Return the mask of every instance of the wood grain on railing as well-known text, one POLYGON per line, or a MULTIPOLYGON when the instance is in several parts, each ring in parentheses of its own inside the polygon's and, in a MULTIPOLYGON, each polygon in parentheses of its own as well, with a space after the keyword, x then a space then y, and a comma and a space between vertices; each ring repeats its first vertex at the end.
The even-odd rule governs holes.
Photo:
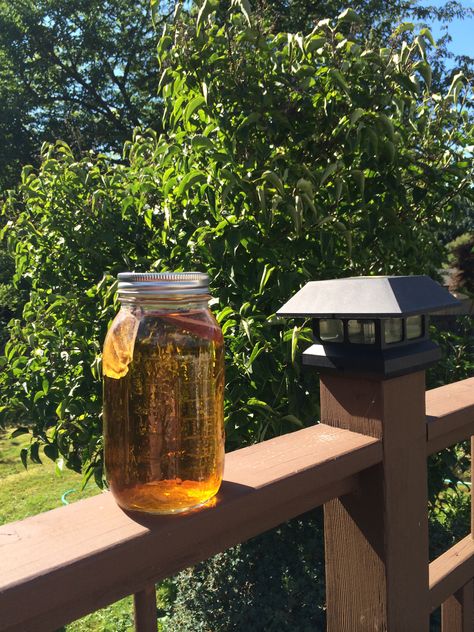
POLYGON ((134 620, 136 632, 157 632, 157 609, 155 584, 151 583, 144 589, 134 595, 134 620))
POLYGON ((474 610, 474 581, 472 580, 457 591, 444 602, 441 609, 442 632, 473 632, 474 610))
POLYGON ((359 472, 380 462, 383 448, 378 439, 321 424, 228 454, 226 458, 225 479, 214 506, 180 516, 145 517, 138 515, 131 517, 117 507, 111 495, 107 493, 18 522, 0 527, 0 630, 12 632, 48 632, 125 596, 147 590, 151 584, 275 526, 331 499, 356 490, 359 472))
POLYGON ((427 436, 427 447, 429 455, 471 437, 474 433, 474 377, 427 391, 426 396, 427 436))
POLYGON ((429 632, 428 582, 428 542, 425 408, 425 372, 417 372, 387 380, 346 377, 337 374, 321 376, 321 417, 327 424, 382 437, 384 456, 382 464, 361 475, 361 490, 355 493, 325 504, 326 602, 328 632, 365 632, 372 630, 395 632, 429 632))
POLYGON ((474 576, 474 539, 470 534, 463 539, 435 560, 429 566, 430 604, 432 611, 438 607, 459 589, 469 582, 474 576))

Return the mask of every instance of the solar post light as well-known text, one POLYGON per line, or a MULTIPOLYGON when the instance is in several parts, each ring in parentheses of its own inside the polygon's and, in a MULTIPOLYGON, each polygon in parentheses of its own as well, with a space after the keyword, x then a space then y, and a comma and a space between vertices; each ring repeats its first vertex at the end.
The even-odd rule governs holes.
POLYGON ((459 303, 451 294, 428 276, 387 276, 383 277, 357 277, 309 282, 299 291, 277 312, 277 317, 312 317, 315 343, 303 353, 303 364, 316 367, 322 372, 342 372, 393 377, 425 369, 438 361, 441 355, 440 348, 428 338, 428 314, 443 309, 456 307, 459 303))
POLYGON ((458 301, 438 284, 426 276, 381 277, 358 277, 310 282, 299 291, 277 312, 277 316, 313 318, 314 344, 303 353, 303 363, 320 370, 320 423, 347 433, 346 440, 365 434, 380 446, 380 461, 373 466, 363 466, 353 490, 333 498, 324 504, 324 531, 326 559, 327 628, 328 632, 379 630, 413 630, 429 632, 429 606, 424 597, 429 580, 428 535, 427 424, 425 398, 425 369, 440 358, 440 349, 428 338, 428 314, 458 305, 458 301), (361 585, 361 568, 368 570, 361 585), (341 590, 341 576, 345 582, 341 590))

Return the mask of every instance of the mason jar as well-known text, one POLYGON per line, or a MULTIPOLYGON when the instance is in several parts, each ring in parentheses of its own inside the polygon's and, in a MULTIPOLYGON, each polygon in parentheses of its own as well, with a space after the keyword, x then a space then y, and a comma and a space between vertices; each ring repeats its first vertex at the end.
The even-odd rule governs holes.
POLYGON ((118 274, 118 295, 121 307, 106 336, 102 361, 104 385, 104 449, 106 476, 111 491, 119 505, 128 510, 159 514, 178 513, 203 505, 216 494, 222 481, 224 460, 223 396, 224 392, 224 348, 222 331, 209 308, 209 280, 207 275, 199 272, 165 273, 127 273, 118 274))

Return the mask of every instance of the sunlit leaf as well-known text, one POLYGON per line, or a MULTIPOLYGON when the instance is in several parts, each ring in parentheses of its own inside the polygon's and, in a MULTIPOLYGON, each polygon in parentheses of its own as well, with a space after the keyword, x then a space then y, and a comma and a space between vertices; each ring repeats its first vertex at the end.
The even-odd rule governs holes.
POLYGON ((191 117, 201 106, 205 105, 205 100, 203 96, 199 95, 191 100, 188 104, 185 109, 183 119, 186 126, 188 124, 191 117))

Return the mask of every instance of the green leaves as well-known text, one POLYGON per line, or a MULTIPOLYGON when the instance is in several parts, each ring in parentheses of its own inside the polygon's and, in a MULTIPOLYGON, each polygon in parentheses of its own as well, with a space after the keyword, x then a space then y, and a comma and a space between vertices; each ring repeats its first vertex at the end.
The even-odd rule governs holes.
POLYGON ((326 41, 326 37, 322 36, 319 34, 314 34, 316 35, 311 35, 306 38, 306 53, 312 53, 317 50, 321 48, 325 45, 326 41))
POLYGON ((279 176, 274 172, 270 171, 266 171, 262 174, 261 178, 278 191, 282 195, 284 195, 284 187, 282 182, 279 176))
POLYGON ((168 27, 161 41, 163 133, 138 129, 126 146, 120 164, 105 156, 85 155, 78 159, 67 145, 45 146, 40 166, 26 169, 20 189, 4 203, 11 222, 5 231, 16 268, 16 283, 27 290, 22 319, 13 319, 0 365, 0 422, 28 429, 34 442, 44 443, 49 458, 64 459, 65 467, 83 468, 87 477, 101 473, 101 344, 117 308, 115 276, 121 270, 206 270, 210 274, 215 313, 226 339, 226 413, 229 449, 314 422, 318 413, 313 377, 300 371, 299 351, 311 344, 311 333, 305 326, 272 318, 278 308, 308 280, 355 274, 391 274, 430 273, 441 266, 442 250, 433 247, 433 240, 473 198, 470 148, 474 145, 471 126, 459 113, 468 88, 462 75, 454 76, 450 91, 431 96, 429 69, 408 26, 406 43, 401 28, 390 46, 380 50, 357 33, 359 23, 350 9, 334 21, 319 22, 311 35, 272 33, 259 21, 258 28, 249 29, 250 9, 243 3, 213 21, 214 1, 200 4, 197 36, 182 36, 194 29, 190 21, 168 27))
POLYGON ((270 264, 265 264, 260 283, 258 291, 258 294, 262 294, 270 278, 270 277, 277 267, 273 266, 268 265, 270 264))
POLYGON ((378 121, 380 122, 383 129, 385 133, 390 140, 394 140, 394 128, 393 121, 386 114, 382 113, 378 115, 378 121))
POLYGON ((353 178, 356 183, 362 197, 364 196, 365 186, 365 176, 362 170, 355 169, 351 171, 351 174, 353 178))
POLYGON ((300 329, 299 327, 295 326, 294 326, 292 334, 291 343, 291 360, 292 364, 295 364, 297 348, 298 346, 298 340, 300 329))
POLYGON ((12 439, 22 435, 24 434, 28 434, 30 432, 29 431, 28 427, 22 426, 24 427, 20 427, 16 428, 13 432, 11 432, 10 436, 12 439))
POLYGON ((338 22, 341 23, 345 22, 357 24, 361 24, 363 21, 361 17, 351 8, 346 8, 337 18, 338 22))
POLYGON ((457 103, 460 91, 464 85, 465 77, 462 72, 459 72, 454 75, 449 88, 447 96, 452 98, 453 102, 457 103))
POLYGON ((350 93, 349 85, 343 75, 341 71, 335 68, 330 68, 328 74, 336 85, 343 90, 348 94, 350 93))
POLYGON ((183 115, 184 125, 188 125, 190 119, 195 112, 205 104, 205 100, 203 96, 200 95, 195 97, 189 102, 184 111, 184 117, 183 115))
POLYGON ((365 112, 362 108, 357 108, 351 113, 350 117, 350 121, 352 125, 355 125, 359 120, 361 118, 364 116, 365 112))
POLYGON ((191 144, 194 149, 205 149, 214 150, 214 145, 210 138, 201 134, 195 134, 191 140, 191 144))
POLYGON ((404 22, 399 25, 395 30, 393 34, 393 37, 395 37, 402 34, 406 32, 410 32, 414 31, 415 27, 414 23, 408 22, 404 22))
POLYGON ((331 176, 338 170, 338 164, 336 163, 332 163, 325 168, 320 180, 320 185, 322 186, 326 181, 331 176))
POLYGON ((311 182, 310 181, 303 178, 301 178, 297 181, 296 186, 296 188, 303 194, 309 195, 310 199, 313 195, 313 187, 311 182))
POLYGON ((207 176, 203 171, 194 170, 186 174, 176 190, 176 195, 179 197, 183 196, 189 189, 197 184, 201 184, 207 181, 207 176))
POLYGON ((160 4, 161 4, 160 0, 150 0, 151 14, 154 26, 155 24, 156 26, 159 16, 160 4))
POLYGON ((424 28, 420 30, 420 35, 430 42, 432 46, 436 48, 437 46, 435 41, 431 32, 428 28, 424 28))
POLYGON ((212 3, 208 0, 203 0, 203 1, 199 10, 196 23, 196 30, 198 36, 203 24, 209 15, 212 13, 213 9, 212 3))
POLYGON ((251 26, 251 21, 250 17, 251 13, 251 6, 249 0, 232 0, 232 6, 239 8, 246 20, 248 25, 251 26))
POLYGON ((430 66, 426 61, 421 61, 414 64, 414 69, 420 73, 423 78, 428 89, 431 87, 432 79, 432 71, 430 66))

